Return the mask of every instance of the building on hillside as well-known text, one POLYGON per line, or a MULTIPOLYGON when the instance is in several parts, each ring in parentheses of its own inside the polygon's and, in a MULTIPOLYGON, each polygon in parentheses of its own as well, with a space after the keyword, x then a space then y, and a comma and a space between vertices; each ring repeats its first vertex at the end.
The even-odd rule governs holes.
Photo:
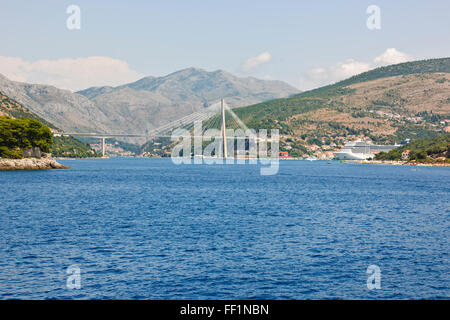
POLYGON ((406 150, 402 152, 402 160, 407 160, 409 157, 411 151, 410 150, 406 150))
POLYGON ((58 137, 62 136, 62 132, 59 131, 55 129, 51 128, 49 128, 52 133, 52 134, 54 137, 58 137))
POLYGON ((334 151, 325 151, 323 152, 324 154, 326 159, 329 160, 333 159, 334 157, 334 151))
POLYGON ((312 145, 307 145, 306 148, 311 151, 316 151, 321 149, 318 145, 314 144, 312 145))
POLYGON ((279 153, 279 157, 282 158, 289 158, 289 155, 287 151, 280 151, 279 153))

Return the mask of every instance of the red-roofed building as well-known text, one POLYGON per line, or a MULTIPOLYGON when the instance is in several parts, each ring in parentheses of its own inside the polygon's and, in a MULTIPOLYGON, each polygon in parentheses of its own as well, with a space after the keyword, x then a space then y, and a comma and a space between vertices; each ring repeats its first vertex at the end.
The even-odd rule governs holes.
POLYGON ((287 151, 280 151, 279 153, 279 157, 282 158, 289 158, 289 155, 287 151))

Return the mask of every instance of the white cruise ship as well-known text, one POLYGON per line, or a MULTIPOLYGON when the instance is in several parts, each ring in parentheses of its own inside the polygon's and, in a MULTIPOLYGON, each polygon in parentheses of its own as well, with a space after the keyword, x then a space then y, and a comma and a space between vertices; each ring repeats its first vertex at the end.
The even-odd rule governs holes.
POLYGON ((387 152, 402 145, 377 145, 364 141, 358 140, 353 142, 347 142, 342 149, 334 153, 335 159, 340 160, 361 160, 372 159, 376 153, 382 152, 380 151, 387 152))

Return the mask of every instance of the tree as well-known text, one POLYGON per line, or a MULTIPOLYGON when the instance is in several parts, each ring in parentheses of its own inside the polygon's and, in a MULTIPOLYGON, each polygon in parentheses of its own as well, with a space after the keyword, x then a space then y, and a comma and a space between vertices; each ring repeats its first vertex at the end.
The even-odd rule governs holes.
POLYGON ((52 144, 52 134, 49 128, 38 121, 30 118, 18 119, 13 119, 3 115, 0 119, 0 157, 5 158, 12 158, 23 157, 23 150, 25 150, 37 147, 43 152, 50 152, 50 148, 52 144))

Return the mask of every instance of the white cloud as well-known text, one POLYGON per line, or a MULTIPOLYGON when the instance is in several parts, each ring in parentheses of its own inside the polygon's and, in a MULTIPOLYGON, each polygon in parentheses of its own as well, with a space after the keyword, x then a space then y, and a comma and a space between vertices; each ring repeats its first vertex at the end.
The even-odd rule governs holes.
POLYGON ((347 61, 338 63, 335 65, 325 68, 317 68, 309 70, 304 77, 301 78, 300 83, 300 88, 303 90, 307 90, 311 89, 336 82, 360 73, 367 71, 371 68, 370 63, 356 61, 352 59, 348 59, 347 61))
POLYGON ((66 89, 77 91, 88 87, 109 85, 114 86, 137 80, 144 76, 129 68, 128 64, 124 61, 108 57, 98 56, 83 58, 66 58, 55 60, 39 60, 32 62, 25 61, 20 58, 8 57, 0 56, 0 73, 12 80, 31 83, 47 84, 66 89))
POLYGON ((271 54, 269 52, 265 52, 258 55, 259 56, 252 57, 248 59, 243 63, 241 67, 241 71, 245 73, 249 73, 254 71, 260 66, 270 61, 272 58, 271 54))
POLYGON ((396 64, 406 62, 412 60, 412 57, 406 54, 401 52, 394 48, 388 48, 384 53, 374 59, 374 62, 378 65, 385 65, 396 64))
POLYGON ((401 63, 412 60, 412 57, 407 54, 401 52, 394 48, 388 48, 385 52, 378 56, 371 62, 357 61, 353 59, 349 59, 344 62, 340 62, 334 65, 327 67, 316 68, 308 70, 304 76, 300 78, 300 90, 308 90, 330 84, 334 83, 364 72, 379 66, 401 63))
POLYGON ((273 76, 269 74, 267 74, 263 76, 262 79, 267 80, 275 80, 277 79, 273 76))

